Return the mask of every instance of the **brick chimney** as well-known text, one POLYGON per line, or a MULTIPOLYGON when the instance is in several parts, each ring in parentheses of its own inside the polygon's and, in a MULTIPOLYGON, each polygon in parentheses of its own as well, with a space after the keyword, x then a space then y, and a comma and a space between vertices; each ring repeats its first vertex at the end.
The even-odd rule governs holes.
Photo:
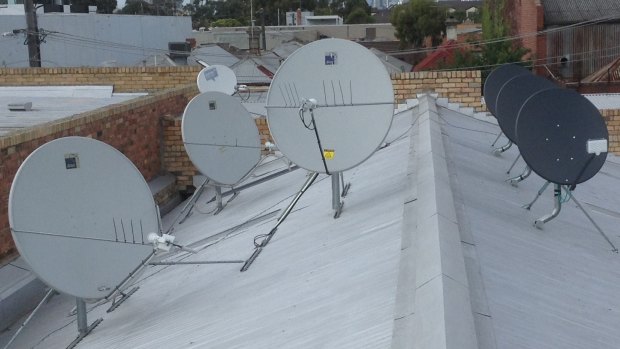
POLYGON ((445 22, 446 26, 446 40, 448 41, 452 40, 456 41, 457 39, 457 24, 460 22, 453 17, 448 17, 445 22))

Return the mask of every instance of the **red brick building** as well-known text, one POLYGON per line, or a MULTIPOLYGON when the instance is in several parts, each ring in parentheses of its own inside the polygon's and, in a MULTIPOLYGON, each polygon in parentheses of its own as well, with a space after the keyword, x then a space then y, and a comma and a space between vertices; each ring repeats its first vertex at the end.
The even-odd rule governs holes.
POLYGON ((620 5, 617 0, 512 0, 506 2, 506 18, 511 20, 512 35, 520 36, 522 45, 529 49, 531 58, 535 60, 538 74, 551 75, 567 82, 576 82, 596 72, 620 56, 620 5))

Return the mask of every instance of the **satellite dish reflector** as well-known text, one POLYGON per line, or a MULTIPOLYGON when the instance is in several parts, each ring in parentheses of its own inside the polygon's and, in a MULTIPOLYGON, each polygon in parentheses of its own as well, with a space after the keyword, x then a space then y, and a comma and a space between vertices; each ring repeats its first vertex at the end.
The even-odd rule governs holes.
POLYGON ((517 117, 522 106, 529 97, 540 91, 548 89, 556 88, 558 87, 549 80, 530 74, 524 74, 515 76, 506 82, 501 88, 497 96, 497 102, 495 107, 496 111, 495 116, 502 131, 507 138, 518 145, 515 132, 517 117))
POLYGON ((323 173, 344 171, 358 165, 372 155, 384 140, 392 122, 394 97, 390 76, 378 58, 364 47, 348 40, 336 39, 323 39, 306 45, 295 51, 280 67, 273 79, 267 97, 267 118, 271 134, 282 153, 294 163, 311 171, 323 173))
POLYGON ((261 153, 261 147, 258 129, 254 120, 248 112, 237 99, 221 92, 207 92, 194 97, 187 105, 183 115, 182 124, 182 135, 184 144, 191 161, 201 173, 218 184, 227 185, 235 185, 251 172, 260 159, 261 153))
POLYGON ((221 65, 212 65, 205 68, 200 71, 197 77, 197 82, 198 88, 201 93, 212 91, 221 92, 232 96, 235 93, 235 89, 237 85, 237 79, 235 73, 228 67, 221 65))
POLYGON ((17 248, 37 276, 54 289, 79 298, 97 300, 109 295, 152 251, 154 247, 146 240, 149 233, 159 231, 157 210, 149 187, 136 167, 121 153, 109 145, 89 138, 77 137, 68 137, 55 140, 40 146, 22 163, 13 181, 9 198, 9 222, 17 248))
POLYGON ((495 116, 497 116, 496 109, 498 95, 502 87, 506 82, 515 77, 521 75, 531 75, 531 72, 522 66, 515 64, 505 64, 493 70, 486 79, 483 90, 484 99, 488 110, 495 116))
POLYGON ((575 185, 586 181, 595 175, 605 163, 607 152, 608 130, 600 113, 594 105, 584 97, 576 92, 564 89, 547 89, 539 92, 530 97, 520 110, 516 126, 516 136, 519 142, 519 148, 524 160, 531 168, 535 172, 543 178, 553 183, 564 185, 575 185))

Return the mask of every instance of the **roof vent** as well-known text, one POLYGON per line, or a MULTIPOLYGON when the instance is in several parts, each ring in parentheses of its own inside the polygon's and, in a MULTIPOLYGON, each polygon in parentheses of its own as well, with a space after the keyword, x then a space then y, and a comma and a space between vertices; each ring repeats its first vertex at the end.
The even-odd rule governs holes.
POLYGON ((31 111, 32 109, 32 102, 28 102, 24 103, 14 103, 8 104, 8 109, 11 111, 31 111))

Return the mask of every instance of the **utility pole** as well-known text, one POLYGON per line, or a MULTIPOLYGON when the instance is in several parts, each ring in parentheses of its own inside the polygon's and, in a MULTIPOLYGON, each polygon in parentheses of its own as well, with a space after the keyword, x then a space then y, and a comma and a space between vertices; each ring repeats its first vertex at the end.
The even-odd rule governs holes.
POLYGON ((36 8, 33 3, 33 0, 24 0, 24 8, 26 17, 27 27, 26 39, 28 47, 28 51, 30 67, 41 67, 40 40, 38 27, 37 22, 36 8))

